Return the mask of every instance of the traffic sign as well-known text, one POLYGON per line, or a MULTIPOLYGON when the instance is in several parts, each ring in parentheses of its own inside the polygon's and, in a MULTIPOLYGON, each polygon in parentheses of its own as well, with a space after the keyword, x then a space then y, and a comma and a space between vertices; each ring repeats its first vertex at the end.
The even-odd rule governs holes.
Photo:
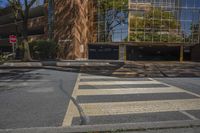
POLYGON ((13 54, 13 58, 15 58, 15 45, 17 42, 17 37, 14 35, 10 35, 9 37, 9 41, 12 45, 13 54))
POLYGON ((17 42, 17 39, 15 35, 10 35, 9 38, 9 42, 12 43, 12 44, 17 42))

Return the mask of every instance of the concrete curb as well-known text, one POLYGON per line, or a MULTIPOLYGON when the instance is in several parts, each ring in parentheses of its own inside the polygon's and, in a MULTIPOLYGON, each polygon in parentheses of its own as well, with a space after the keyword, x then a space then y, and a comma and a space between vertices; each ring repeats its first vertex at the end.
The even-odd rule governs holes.
POLYGON ((42 62, 6 62, 0 65, 0 68, 25 68, 23 67, 32 68, 40 68, 46 66, 64 67, 80 67, 84 66, 89 67, 98 67, 96 66, 100 67, 102 66, 113 67, 119 65, 123 65, 124 63, 120 61, 46 61, 42 62))
POLYGON ((89 133, 96 132, 112 132, 139 131, 155 130, 155 131, 159 130, 168 129, 172 129, 189 128, 200 127, 200 120, 189 120, 187 121, 174 121, 160 122, 142 123, 129 123, 117 124, 99 125, 78 126, 66 127, 48 127, 32 128, 14 129, 10 129, 0 130, 0 133, 86 133, 91 132, 89 133))

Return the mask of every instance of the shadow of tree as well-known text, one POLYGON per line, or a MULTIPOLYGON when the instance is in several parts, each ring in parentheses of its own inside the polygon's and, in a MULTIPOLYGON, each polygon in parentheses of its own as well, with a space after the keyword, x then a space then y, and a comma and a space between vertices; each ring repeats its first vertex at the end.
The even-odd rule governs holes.
POLYGON ((47 67, 45 68, 60 71, 71 72, 82 73, 86 75, 91 75, 108 76, 124 78, 167 78, 165 77, 171 78, 182 77, 180 78, 196 77, 200 77, 200 64, 198 63, 192 63, 194 64, 188 63, 180 63, 174 62, 176 63, 134 63, 128 64, 130 63, 124 64, 120 64, 112 66, 84 66, 58 67, 47 67))
POLYGON ((49 74, 34 73, 32 73, 36 70, 34 69, 15 69, 7 71, 4 68, 4 71, 0 73, 0 80, 7 80, 11 81, 18 80, 26 81, 31 80, 38 80, 42 79, 42 76, 48 75, 49 74))

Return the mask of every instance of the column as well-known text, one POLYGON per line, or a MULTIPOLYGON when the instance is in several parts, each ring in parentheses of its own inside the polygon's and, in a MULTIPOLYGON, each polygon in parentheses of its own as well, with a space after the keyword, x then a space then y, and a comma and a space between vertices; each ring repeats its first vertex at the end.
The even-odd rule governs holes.
POLYGON ((126 45, 124 44, 120 44, 119 47, 119 60, 122 61, 126 61, 126 45))

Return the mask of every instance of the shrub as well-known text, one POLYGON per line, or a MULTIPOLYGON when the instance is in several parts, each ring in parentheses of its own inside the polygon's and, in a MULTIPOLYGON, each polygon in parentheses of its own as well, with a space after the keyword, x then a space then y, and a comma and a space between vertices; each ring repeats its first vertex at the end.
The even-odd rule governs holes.
POLYGON ((45 60, 50 59, 54 59, 56 58, 57 48, 57 44, 55 42, 51 41, 41 40, 37 40, 39 41, 32 41, 30 44, 29 42, 30 52, 33 59, 45 60))

